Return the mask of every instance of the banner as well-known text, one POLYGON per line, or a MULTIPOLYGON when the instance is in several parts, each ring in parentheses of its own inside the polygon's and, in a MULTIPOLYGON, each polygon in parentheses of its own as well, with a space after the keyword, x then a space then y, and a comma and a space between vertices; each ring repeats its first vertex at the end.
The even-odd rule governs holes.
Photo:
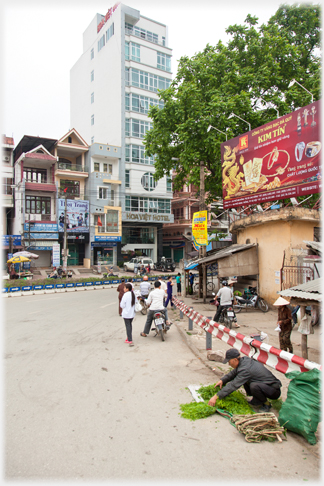
MULTIPOLYGON (((89 201, 85 200, 73 200, 67 199, 67 233, 80 232, 89 232, 89 201)), ((64 232, 64 221, 65 203, 65 199, 58 199, 58 222, 59 232, 64 232)))
POLYGON ((207 211, 201 211, 193 214, 192 227, 193 240, 194 244, 202 246, 206 246, 208 245, 207 222, 207 211))
POLYGON ((321 110, 320 101, 317 101, 255 129, 221 144, 223 199, 223 205, 224 209, 244 205, 250 205, 270 201, 317 193, 321 192, 321 153, 320 130, 321 110))

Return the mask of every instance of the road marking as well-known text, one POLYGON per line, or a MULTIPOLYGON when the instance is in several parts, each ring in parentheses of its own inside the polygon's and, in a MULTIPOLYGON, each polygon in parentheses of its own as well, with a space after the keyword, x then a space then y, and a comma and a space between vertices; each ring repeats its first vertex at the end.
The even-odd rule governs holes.
POLYGON ((99 307, 101 308, 104 308, 111 305, 115 305, 116 303, 115 302, 113 303, 107 304, 103 306, 99 307))

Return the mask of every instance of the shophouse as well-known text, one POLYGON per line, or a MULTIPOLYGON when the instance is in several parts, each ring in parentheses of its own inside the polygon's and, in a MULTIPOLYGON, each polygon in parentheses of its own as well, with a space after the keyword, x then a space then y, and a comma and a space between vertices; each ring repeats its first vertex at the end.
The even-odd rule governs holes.
MULTIPOLYGON (((168 46, 167 27, 159 22, 146 18, 137 10, 122 4, 117 4, 104 15, 97 14, 83 34, 83 53, 71 70, 70 77, 70 101, 71 124, 84 138, 89 145, 98 144, 104 147, 118 147, 119 168, 118 173, 119 181, 116 202, 121 203, 122 217, 122 234, 121 251, 135 251, 148 255, 155 260, 163 255, 163 245, 162 224, 175 221, 171 212, 172 191, 170 178, 165 177, 157 182, 153 179, 154 169, 154 157, 148 157, 145 153, 143 142, 144 135, 151 127, 151 122, 148 116, 149 105, 163 106, 158 95, 158 90, 166 89, 171 84, 171 50, 168 46)), ((113 241, 117 246, 117 261, 121 258, 118 242, 113 241)), ((104 165, 99 162, 98 177, 104 165)))
MULTIPOLYGON (((200 189, 192 184, 183 185, 182 191, 176 191, 173 193, 172 208, 172 214, 174 218, 174 223, 172 224, 165 223, 163 227, 163 255, 172 259, 177 262, 182 259, 189 260, 194 256, 198 254, 193 245, 192 230, 192 224, 193 214, 199 211, 199 197, 196 196, 200 189)), ((210 211, 208 211, 208 232, 211 227, 211 220, 210 211)))
POLYGON ((55 146, 57 140, 47 138, 24 136, 14 150, 14 185, 15 211, 13 229, 13 234, 22 235, 22 243, 26 249, 38 254, 40 258, 35 261, 35 266, 50 266, 52 261, 52 246, 58 243, 58 229, 56 213, 57 193, 57 185, 55 181, 55 170, 57 159, 51 152, 55 146))

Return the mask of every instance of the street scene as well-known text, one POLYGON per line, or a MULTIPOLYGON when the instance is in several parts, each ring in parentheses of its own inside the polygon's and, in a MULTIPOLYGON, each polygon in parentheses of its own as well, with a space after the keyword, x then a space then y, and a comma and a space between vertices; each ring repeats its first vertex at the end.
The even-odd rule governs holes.
MULTIPOLYGON (((208 385, 216 382, 222 374, 228 372, 228 365, 206 360, 205 336, 199 336, 196 326, 190 337, 188 333, 188 319, 179 319, 179 311, 168 310, 174 323, 163 341, 151 331, 147 339, 140 336, 147 316, 137 313, 133 323, 133 348, 124 343, 126 335, 123 319, 118 316, 118 295, 115 289, 11 298, 6 300, 5 358, 6 388, 4 405, 5 421, 5 467, 7 479, 18 480, 59 479, 190 480, 197 481, 210 480, 221 475, 222 480, 247 480, 251 478, 251 464, 259 463, 261 457, 266 458, 267 468, 255 468, 253 475, 255 480, 317 481, 320 476, 320 447, 307 445, 307 441, 296 434, 288 433, 288 441, 274 443, 265 441, 252 445, 222 416, 215 414, 207 418, 193 422, 180 416, 180 404, 191 402, 192 397, 187 387, 191 385, 208 385)), ((244 333, 274 326, 275 316, 252 313, 241 313, 239 321, 244 333)), ((228 348, 222 341, 213 338, 213 350, 224 350, 228 348)), ((286 394, 287 381, 277 372, 286 394)), ((313 354, 317 345, 314 339, 310 345, 313 354)), ((294 345, 299 343, 293 334, 294 345)), ((201 312, 209 312, 200 306, 201 312)))
POLYGON ((2 7, 4 50, 3 62, 4 98, 1 144, 2 205, 0 221, 2 238, 1 264, 3 323, 3 481, 198 482, 307 482, 316 484, 322 481, 322 143, 321 110, 322 46, 321 5, 313 3, 240 1, 160 2, 137 0, 108 4, 102 1, 49 5, 39 0, 27 5, 17 0, 5 0, 2 7))

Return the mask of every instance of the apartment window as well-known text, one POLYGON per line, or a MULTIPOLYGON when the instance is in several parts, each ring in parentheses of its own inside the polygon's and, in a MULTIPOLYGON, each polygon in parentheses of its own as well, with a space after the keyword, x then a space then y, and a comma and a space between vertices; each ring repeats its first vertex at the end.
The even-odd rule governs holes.
POLYGON ((2 189, 3 187, 2 192, 5 195, 12 195, 13 191, 11 186, 13 185, 13 179, 11 178, 4 178, 3 177, 2 182, 3 180, 2 189))
POLYGON ((129 44, 131 44, 127 41, 125 41, 125 60, 129 60, 129 44))
POLYGON ((95 143, 94 142, 94 136, 92 136, 91 139, 91 144, 95 143))
POLYGON ((170 200, 161 199, 155 198, 150 198, 134 196, 127 196, 126 194, 125 201, 125 210, 128 211, 140 212, 159 213, 170 214, 171 208, 170 204, 170 200))
POLYGON ((114 34, 114 24, 113 22, 111 26, 110 26, 106 32, 106 40, 108 43, 108 41, 114 34))
POLYGON ((105 45, 105 37, 104 35, 99 39, 98 44, 98 53, 105 45))
POLYGON ((94 125, 94 115, 92 115, 91 118, 91 125, 94 125))
POLYGON ((125 122, 125 134, 126 136, 130 136, 136 138, 144 138, 146 132, 152 128, 152 124, 143 120, 131 119, 126 119, 125 122))
POLYGON ((92 48, 91 51, 91 56, 90 54, 91 60, 94 58, 94 48, 92 48))
POLYGON ((130 95, 129 93, 125 93, 125 111, 130 111, 130 95))
POLYGON ((135 43, 131 42, 129 46, 129 55, 131 60, 138 62, 140 62, 140 45, 135 43))
POLYGON ((144 39, 157 44, 158 42, 158 35, 137 26, 133 26, 133 25, 126 22, 125 23, 125 34, 128 35, 134 35, 142 39, 144 39))
POLYGON ((125 68, 125 76, 127 84, 132 86, 137 87, 151 91, 156 92, 159 90, 164 90, 170 86, 171 80, 163 77, 159 76, 133 68, 125 68))
POLYGON ((98 199, 108 199, 108 188, 100 187, 98 189, 98 199))
POLYGON ((92 92, 91 95, 91 104, 94 103, 94 92, 92 92))
POLYGON ((106 214, 106 232, 119 232, 119 211, 115 210, 108 210, 106 214))
POLYGON ((166 45, 166 41, 165 37, 162 36, 162 45, 165 46, 166 45))
POLYGON ((166 71, 171 72, 171 56, 164 54, 166 53, 157 52, 157 68, 162 69, 166 71))
POLYGON ((94 170, 95 172, 99 172, 100 170, 100 163, 94 162, 94 170))
POLYGON ((166 184, 167 193, 168 192, 172 192, 172 177, 167 177, 166 184))
POLYGON ((23 173, 26 182, 47 183, 47 170, 45 169, 32 168, 24 167, 23 173))
POLYGON ((145 164, 148 165, 154 165, 154 157, 148 157, 145 153, 145 147, 141 145, 137 145, 133 144, 132 145, 126 144, 125 157, 126 162, 139 163, 145 164))
POLYGON ((155 181, 152 173, 146 173, 142 176, 141 181, 141 183, 144 189, 148 191, 153 191, 155 188, 157 184, 157 182, 155 181))
POLYGON ((91 82, 94 81, 94 70, 92 70, 91 73, 91 82))
POLYGON ((80 194, 80 183, 79 181, 67 180, 60 180, 60 191, 63 192, 68 195, 79 196, 80 194))
POLYGON ((50 197, 38 196, 25 196, 25 203, 26 213, 29 214, 45 214, 50 215, 51 213, 51 199, 50 197))
POLYGON ((128 188, 130 187, 130 170, 126 170, 125 173, 125 187, 128 188))
POLYGON ((113 165, 112 164, 108 164, 108 173, 112 175, 113 169, 113 165))

